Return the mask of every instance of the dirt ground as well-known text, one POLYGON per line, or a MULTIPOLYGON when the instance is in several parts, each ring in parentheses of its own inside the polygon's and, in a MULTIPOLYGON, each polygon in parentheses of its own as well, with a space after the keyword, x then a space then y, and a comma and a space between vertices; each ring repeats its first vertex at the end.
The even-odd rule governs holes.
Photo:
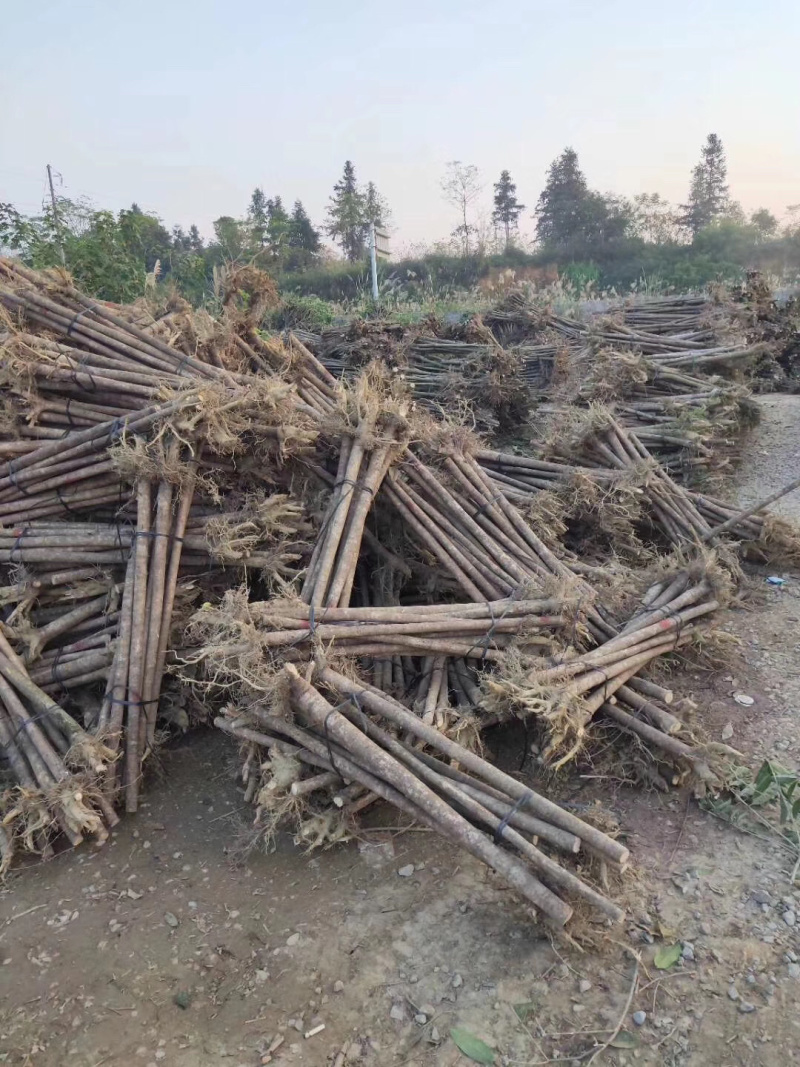
MULTIPOLYGON (((469 1062, 450 1040, 451 1027, 463 1027, 496 1049, 496 1064, 650 1064, 767 1067, 800 1061, 800 890, 789 883, 790 860, 772 838, 747 835, 701 810, 685 791, 660 792, 573 776, 566 795, 575 805, 598 802, 618 816, 636 862, 625 891, 630 919, 617 928, 583 923, 595 947, 553 940, 482 866, 423 831, 401 832, 389 822, 325 853, 305 854, 282 837, 274 854, 255 853, 237 867, 230 854, 243 812, 233 745, 210 730, 193 734, 166 753, 163 778, 151 781, 140 815, 125 819, 106 848, 83 848, 13 874, 0 894, 0 1063, 18 1065, 211 1067, 274 1064, 451 1067, 469 1062), (661 944, 682 943, 684 957, 668 971, 655 969, 652 957, 661 944), (623 1018, 630 1047, 595 1052, 623 1018)), ((700 718, 709 735, 742 749, 754 765, 767 755, 790 767, 800 766, 800 574, 776 588, 765 583, 768 572, 753 571, 747 605, 724 616, 723 627, 743 641, 733 670, 693 672, 673 685, 698 701, 700 718), (738 705, 734 692, 752 695, 752 707, 738 705)), ((749 501, 796 475, 800 460, 800 397, 761 398, 765 418, 753 439, 754 457, 741 471, 740 499, 749 501)), ((784 513, 800 517, 799 494, 785 501, 784 513)))

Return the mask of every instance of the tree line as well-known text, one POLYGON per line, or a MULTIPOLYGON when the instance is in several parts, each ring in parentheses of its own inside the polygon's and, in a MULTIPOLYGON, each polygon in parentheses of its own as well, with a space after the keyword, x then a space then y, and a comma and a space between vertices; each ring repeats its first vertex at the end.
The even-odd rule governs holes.
MULTIPOLYGON (((432 246, 424 258, 437 261, 444 277, 475 278, 487 256, 555 263, 578 279, 620 284, 654 269, 676 284, 700 284, 715 275, 764 257, 771 247, 781 254, 783 271, 800 268, 800 226, 795 215, 781 234, 776 216, 762 208, 747 217, 730 194, 724 148, 718 135, 710 133, 690 177, 686 203, 674 208, 656 192, 627 198, 591 189, 572 147, 568 147, 552 162, 531 217, 535 220, 535 242, 526 247, 519 225, 528 209, 517 196, 517 186, 506 168, 492 186, 491 215, 482 215, 478 206, 486 188, 476 165, 457 161, 447 163, 441 193, 458 217, 449 242, 432 246), (470 261, 470 268, 446 267, 447 256, 470 261)), ((169 280, 194 304, 212 295, 220 266, 231 261, 252 262, 308 291, 321 291, 320 276, 330 271, 333 254, 323 243, 324 235, 336 243, 345 262, 358 265, 366 256, 370 226, 386 227, 392 222, 389 207, 373 181, 361 184, 349 159, 332 191, 323 222, 316 227, 298 198, 289 211, 281 198, 256 187, 242 216, 222 216, 213 222, 213 238, 203 241, 197 226, 167 228, 158 217, 134 204, 116 213, 95 209, 88 201, 56 198, 55 210, 48 200, 39 215, 25 216, 10 204, 0 203, 0 248, 19 255, 33 267, 58 266, 63 260, 81 286, 105 300, 128 301, 142 294, 146 285, 169 280)))

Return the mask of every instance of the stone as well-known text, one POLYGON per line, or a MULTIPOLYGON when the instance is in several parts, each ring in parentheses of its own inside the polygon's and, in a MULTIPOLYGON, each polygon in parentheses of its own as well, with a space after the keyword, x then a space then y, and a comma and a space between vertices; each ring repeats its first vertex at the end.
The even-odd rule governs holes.
POLYGON ((333 986, 333 993, 341 993, 344 989, 344 984, 342 980, 337 980, 333 986))
POLYGON ((407 878, 412 876, 414 874, 415 868, 413 864, 408 864, 398 869, 397 873, 401 877, 407 878))
POLYGON ((683 959, 690 962, 695 960, 694 946, 688 942, 684 942, 682 948, 682 952, 681 954, 683 959))
POLYGON ((633 1021, 636 1026, 642 1026, 646 1022, 647 1016, 646 1012, 640 1010, 633 1013, 632 1018, 633 1021))
POLYGON ((759 888, 753 891, 752 896, 753 900, 758 904, 767 904, 771 903, 772 897, 768 890, 761 888, 759 888))
POLYGON ((579 983, 579 991, 583 994, 588 992, 592 987, 592 983, 587 979, 582 979, 579 983))
POLYGON ((424 1013, 420 1012, 414 1015, 414 1021, 419 1025, 426 1025, 428 1017, 424 1013))
POLYGON ((738 1006, 740 1012, 744 1014, 751 1013, 756 1010, 756 1006, 752 1002, 746 1001, 741 1001, 738 1006))
POLYGON ((788 971, 789 977, 796 979, 800 977, 800 963, 793 962, 788 964, 788 971))
POLYGON ((392 1005, 390 1012, 390 1018, 396 1021, 405 1021, 405 1010, 402 1004, 396 1003, 392 1005))
POLYGON ((166 924, 172 928, 177 928, 179 924, 179 920, 174 914, 170 912, 165 912, 164 919, 166 924))
POLYGON ((796 915, 795 911, 791 910, 787 910, 783 915, 783 920, 786 925, 793 927, 796 925, 796 915))
POLYGON ((739 994, 734 984, 732 984, 728 987, 727 994, 730 1000, 735 1001, 739 1000, 739 994))
POLYGON ((430 1034, 430 1038, 431 1042, 436 1043, 440 1042, 440 1034, 438 1028, 434 1025, 431 1029, 430 1034))
POLYGON ((460 973, 453 974, 452 983, 453 988, 460 988, 463 984, 463 979, 460 973))
POLYGON ((297 931, 287 938, 286 945, 289 947, 294 947, 299 943, 300 939, 300 935, 297 931))

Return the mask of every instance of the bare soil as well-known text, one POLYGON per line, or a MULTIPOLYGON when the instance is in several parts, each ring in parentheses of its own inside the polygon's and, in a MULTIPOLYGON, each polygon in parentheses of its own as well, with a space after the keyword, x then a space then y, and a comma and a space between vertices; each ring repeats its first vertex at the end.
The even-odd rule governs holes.
MULTIPOLYGON (((271 1063, 377 1067, 468 1064, 448 1035, 452 1026, 466 1028, 497 1050, 496 1062, 528 1067, 551 1062, 768 1067, 800 1061, 800 890, 789 883, 791 860, 772 837, 747 835, 703 811, 685 791, 646 791, 618 779, 572 776, 566 792, 573 803, 598 803, 618 816, 637 863, 625 890, 630 920, 614 930, 582 921, 580 945, 553 939, 485 868, 423 831, 398 832, 391 811, 359 841, 308 855, 283 837, 272 854, 254 853, 237 866, 231 853, 248 817, 235 781, 236 753, 226 738, 209 730, 195 732, 165 753, 162 777, 153 776, 140 815, 125 819, 105 849, 83 848, 13 873, 0 895, 0 1062, 11 1065, 249 1067, 269 1062, 269 1046, 283 1037, 271 1063), (621 1020, 639 1047, 594 1052, 621 1020), (655 950, 680 941, 686 957, 666 971, 653 967, 655 950), (629 949, 640 954, 636 993, 627 1007, 635 966, 629 949), (640 1028, 631 1016, 646 1013, 640 1028)), ((698 718, 712 739, 727 736, 753 766, 767 755, 790 767, 800 766, 800 576, 787 575, 784 587, 768 586, 765 572, 751 573, 745 606, 725 614, 721 625, 743 642, 733 669, 690 672, 673 685, 699 702, 698 718), (739 706, 735 692, 752 695, 753 706, 739 706)), ((796 476, 800 446, 800 397, 762 397, 765 418, 749 444, 739 496, 746 503, 796 476)), ((783 513, 800 517, 800 500, 789 497, 783 513)))

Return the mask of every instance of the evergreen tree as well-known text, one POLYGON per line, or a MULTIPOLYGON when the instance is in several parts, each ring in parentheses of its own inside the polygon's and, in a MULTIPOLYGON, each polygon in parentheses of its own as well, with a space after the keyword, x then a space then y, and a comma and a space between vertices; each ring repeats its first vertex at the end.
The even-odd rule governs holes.
POLYGON ((549 167, 545 187, 539 197, 536 209, 536 237, 541 244, 553 247, 565 246, 584 236, 588 201, 590 195, 585 178, 579 167, 577 153, 569 146, 549 167))
POLYGON ((366 225, 373 224, 380 228, 388 224, 390 213, 386 201, 378 191, 374 183, 369 181, 364 196, 364 213, 366 225))
POLYGON ((172 227, 172 246, 174 250, 178 252, 189 251, 191 247, 190 239, 183 229, 179 224, 172 227))
POLYGON ((262 250, 268 243, 268 201, 262 189, 258 187, 252 193, 247 216, 253 243, 257 250, 262 250))
POLYGON ((718 135, 711 133, 702 149, 700 162, 693 168, 688 201, 680 207, 683 213, 680 221, 690 232, 693 238, 706 226, 725 215, 730 203, 726 160, 723 145, 718 135))
POLYGON ((318 253, 320 246, 319 233, 313 226, 309 217, 301 201, 297 200, 294 205, 289 225, 288 242, 291 248, 301 249, 311 253, 318 253))
POLYGON ((365 229, 366 197, 358 187, 353 163, 349 160, 345 162, 342 178, 334 186, 333 194, 329 201, 326 230, 329 235, 339 242, 346 258, 351 261, 363 259, 365 252, 365 229))
POLYGON ((267 243, 273 260, 280 260, 287 244, 290 221, 289 217, 284 207, 280 195, 266 201, 267 235, 267 243))
POLYGON ((196 225, 192 224, 190 227, 188 235, 189 245, 190 250, 195 253, 202 253, 204 246, 202 238, 196 225))
POLYGON ((503 227, 505 235, 505 245, 507 250, 511 245, 511 237, 512 231, 516 231, 520 214, 526 207, 516 199, 516 184, 512 182, 509 170, 502 170, 498 183, 494 183, 494 208, 492 214, 492 222, 503 227))

